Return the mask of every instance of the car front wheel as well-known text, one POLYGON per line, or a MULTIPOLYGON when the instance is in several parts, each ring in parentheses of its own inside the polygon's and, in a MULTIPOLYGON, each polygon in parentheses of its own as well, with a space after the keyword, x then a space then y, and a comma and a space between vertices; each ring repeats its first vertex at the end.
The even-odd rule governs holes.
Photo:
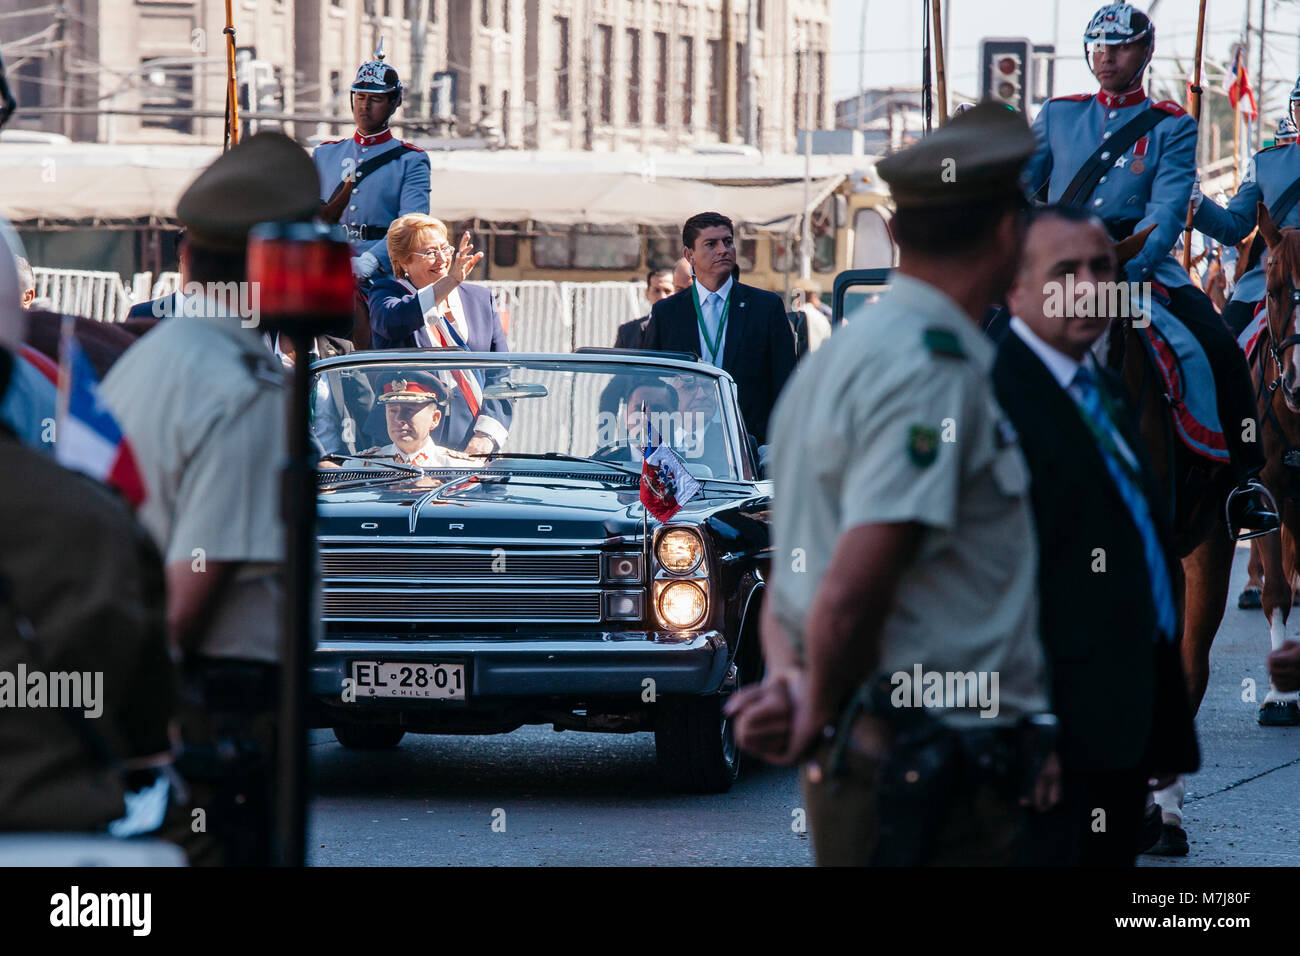
POLYGON ((727 695, 712 695, 664 701, 655 732, 656 751, 660 768, 670 786, 679 792, 702 794, 727 792, 737 779, 740 765, 739 749, 735 743, 730 720, 724 717, 722 711, 727 695))
POLYGON ((334 734, 339 743, 348 749, 369 750, 390 749, 396 747, 406 733, 401 727, 382 725, 341 725, 333 728, 334 734))

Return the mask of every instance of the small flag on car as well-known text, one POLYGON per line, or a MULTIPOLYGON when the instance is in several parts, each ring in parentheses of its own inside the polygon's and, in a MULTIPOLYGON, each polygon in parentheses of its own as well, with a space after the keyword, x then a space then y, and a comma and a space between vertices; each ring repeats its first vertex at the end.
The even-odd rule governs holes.
POLYGON ((700 491, 701 485, 689 472, 684 461, 668 446, 655 439, 651 428, 650 438, 643 453, 643 467, 640 486, 640 500, 648 512, 661 522, 669 521, 680 509, 700 491))
POLYGON ((54 459, 64 467, 84 473, 118 490, 133 508, 138 507, 146 497, 144 481, 130 446, 117 423, 99 397, 99 381, 93 367, 73 335, 69 326, 65 326, 60 349, 60 383, 54 459))

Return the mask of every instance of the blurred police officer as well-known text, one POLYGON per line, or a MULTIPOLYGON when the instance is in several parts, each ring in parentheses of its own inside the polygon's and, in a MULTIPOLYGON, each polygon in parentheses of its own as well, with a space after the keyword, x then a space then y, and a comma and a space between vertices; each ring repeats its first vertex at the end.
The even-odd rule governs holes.
POLYGON ((325 205, 322 219, 343 224, 347 231, 354 251, 353 269, 359 280, 392 273, 386 245, 387 226, 399 216, 414 212, 430 213, 430 162, 425 152, 412 144, 395 139, 389 127, 390 119, 402 102, 403 90, 396 70, 385 62, 381 43, 374 60, 362 64, 351 87, 351 104, 356 130, 350 139, 322 142, 311 156, 319 174, 320 198, 325 205))
POLYGON ((1256 433, 1242 423, 1256 421, 1256 409, 1250 376, 1240 349, 1207 298, 1170 253, 1184 225, 1196 170, 1197 122, 1173 101, 1150 102, 1142 82, 1154 50, 1155 27, 1148 16, 1125 3, 1111 3, 1096 12, 1083 35, 1087 62, 1102 88, 1096 93, 1053 98, 1041 108, 1033 126, 1040 145, 1026 169, 1025 180, 1031 195, 1042 195, 1053 204, 1085 207, 1103 220, 1116 240, 1154 226, 1141 251, 1124 266, 1128 282, 1157 281, 1169 292, 1169 310, 1197 338, 1212 368, 1220 417, 1238 488, 1228 499, 1231 527, 1264 530, 1278 527, 1277 516, 1267 509, 1255 478, 1264 464, 1259 442, 1245 438, 1256 433))
POLYGON ((846 324, 837 348, 817 350, 804 361, 778 404, 773 425, 774 559, 762 634, 770 674, 763 684, 742 690, 729 706, 741 746, 783 763, 805 761, 801 781, 818 864, 1010 864, 1022 858, 1025 798, 1045 809, 1059 798, 1049 733, 1020 750, 1022 717, 1050 730, 1044 661, 1037 630, 1036 556, 1026 468, 1015 438, 994 399, 989 378, 995 350, 977 324, 1014 279, 1023 240, 1025 201, 1017 180, 1035 142, 1021 116, 987 103, 963 113, 919 144, 879 163, 899 208, 892 224, 901 259, 890 290, 862 319, 846 324), (959 675, 986 682, 982 708, 973 687, 964 701, 933 689, 959 675))
POLYGON ((318 179, 308 154, 283 134, 262 132, 224 154, 192 183, 178 202, 178 218, 188 227, 183 252, 190 281, 210 290, 202 299, 187 298, 184 317, 161 323, 122 355, 103 382, 102 395, 131 441, 151 495, 139 515, 164 554, 169 637, 181 659, 184 684, 181 718, 185 751, 179 765, 194 789, 194 805, 206 810, 206 826, 224 862, 254 864, 267 861, 280 647, 282 531, 277 505, 286 427, 284 372, 262 338, 256 314, 248 315, 222 292, 244 282, 247 233, 252 224, 267 220, 308 220, 319 210, 318 179))
MULTIPOLYGON (((1196 229, 1228 245, 1238 244, 1256 228, 1259 204, 1263 203, 1280 229, 1300 225, 1300 150, 1293 138, 1288 142, 1280 135, 1278 143, 1261 150, 1251 159, 1241 186, 1226 208, 1213 201, 1205 202, 1199 187, 1194 190, 1193 203, 1197 207, 1194 222, 1196 229)), ((1251 263, 1247 271, 1237 282, 1222 317, 1234 334, 1240 334, 1254 316, 1256 307, 1265 297, 1265 258, 1262 254, 1263 241, 1261 237, 1251 249, 1251 263)), ((1289 109, 1292 117, 1300 117, 1300 78, 1290 93, 1289 109)), ((1286 130, 1279 123, 1279 135, 1286 130)))

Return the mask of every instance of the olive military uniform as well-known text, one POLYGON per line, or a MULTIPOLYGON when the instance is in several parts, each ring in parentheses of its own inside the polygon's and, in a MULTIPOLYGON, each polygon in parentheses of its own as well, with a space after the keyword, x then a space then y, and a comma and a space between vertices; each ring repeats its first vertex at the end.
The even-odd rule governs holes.
MULTIPOLYGON (((0 691, 0 830, 99 830, 124 813, 122 775, 110 762, 167 753, 170 746, 167 723, 175 711, 175 675, 165 644, 163 585, 157 550, 121 500, 96 482, 58 466, 49 456, 23 446, 0 425, 0 500, 3 504, 0 529, 0 672, 10 675, 50 671, 81 675, 84 708, 20 707, 7 693, 27 693, 28 685, 0 691), (72 721, 94 721, 96 735, 112 753, 95 752, 72 721), (84 678, 99 674, 98 689, 84 678), (36 650, 21 638, 26 633, 36 650)), ((0 353, 0 365, 13 359, 0 353)))
MULTIPOLYGON (((841 536, 858 525, 915 522, 925 528, 918 553, 899 581, 890 615, 879 631, 879 662, 875 677, 906 676, 902 707, 924 702, 923 710, 946 728, 1010 733, 1019 718, 1047 710, 1046 672, 1037 630, 1036 553, 1026 467, 1014 434, 994 399, 989 377, 995 350, 968 315, 944 291, 904 275, 895 275, 890 292, 852 317, 837 335, 838 346, 808 355, 776 407, 771 451, 775 488, 772 608, 801 657, 806 617, 841 536), (912 680, 933 672, 983 675, 988 697, 964 701, 913 697, 912 680)), ((900 206, 980 201, 1014 186, 1014 176, 1034 146, 1028 126, 996 106, 972 109, 920 145, 893 158, 891 185, 900 206), (937 187, 945 156, 956 157, 959 184, 937 187)), ((882 801, 880 770, 888 754, 841 741, 823 744, 801 776, 817 860, 821 865, 877 863, 881 834, 900 823, 882 801)), ((1022 811, 1001 783, 970 774, 943 782, 937 792, 913 800, 946 807, 923 826, 925 848, 917 863, 1013 863, 1021 849, 1022 811)), ((856 739, 853 719, 841 720, 840 738, 856 739)))
MULTIPOLYGON (((132 444, 150 494, 139 515, 163 553, 165 565, 187 564, 199 574, 212 562, 232 564, 231 577, 217 593, 182 664, 181 730, 185 748, 177 765, 192 787, 194 805, 206 810, 213 862, 255 864, 268 862, 283 603, 280 577, 285 547, 279 511, 280 473, 285 457, 287 381, 280 363, 266 346, 257 322, 211 296, 175 319, 159 325, 123 354, 103 382, 102 395, 132 444)), ((251 224, 267 220, 307 220, 316 212, 318 181, 309 156, 288 137, 270 133, 256 135, 222 156, 193 183, 178 204, 178 217, 188 226, 187 241, 196 248, 242 256, 251 224)))

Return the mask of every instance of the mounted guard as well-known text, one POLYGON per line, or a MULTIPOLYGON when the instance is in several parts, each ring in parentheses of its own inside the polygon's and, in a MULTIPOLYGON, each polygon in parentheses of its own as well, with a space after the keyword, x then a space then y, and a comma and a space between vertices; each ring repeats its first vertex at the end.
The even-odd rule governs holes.
MULTIPOLYGON (((1241 186, 1226 208, 1213 201, 1206 202, 1198 187, 1191 200, 1196 207, 1195 228, 1228 245, 1239 243, 1256 228, 1260 203, 1267 207, 1273 222, 1280 228, 1300 226, 1300 148, 1296 148, 1294 132, 1300 116, 1300 81, 1299 77, 1289 99, 1289 114, 1278 126, 1278 143, 1261 150, 1251 159, 1241 186), (1283 140, 1288 131, 1291 139, 1283 140)), ((1258 235, 1251 247, 1246 272, 1237 282, 1222 318, 1244 345, 1256 339, 1261 326, 1265 288, 1264 238, 1258 235)))
MULTIPOLYGON (((1168 336, 1196 340, 1186 345, 1204 354, 1183 364, 1193 378, 1196 364, 1208 364, 1207 378, 1212 375, 1222 436, 1198 450, 1209 459, 1230 462, 1236 486, 1227 499, 1230 526, 1262 534, 1279 526, 1256 478, 1263 466, 1250 376, 1242 353, 1211 303, 1170 254, 1181 232, 1196 173, 1197 124, 1183 108, 1170 100, 1152 104, 1144 88, 1144 74, 1154 53, 1155 29, 1149 17, 1126 3, 1111 3, 1096 12, 1083 35, 1085 59, 1101 87, 1097 93, 1058 97, 1044 104, 1033 126, 1040 146, 1026 169, 1025 182, 1031 196, 1048 202, 1085 207, 1100 217, 1117 240, 1153 226, 1142 249, 1124 268, 1128 283, 1152 282, 1156 310, 1165 317, 1168 336)), ((1198 422, 1187 420, 1181 434, 1210 434, 1198 422)), ((1199 390, 1194 380, 1185 392, 1190 402, 1199 390)))
POLYGON ((312 154, 322 185, 322 220, 344 225, 354 252, 352 266, 359 283, 359 305, 353 339, 358 348, 369 347, 368 313, 365 308, 365 296, 373 279, 393 274, 385 242, 388 228, 393 220, 410 212, 428 213, 430 200, 430 162, 425 152, 415 145, 396 139, 389 128, 390 119, 402 102, 403 88, 397 70, 385 62, 382 39, 372 60, 362 64, 350 89, 351 110, 357 128, 351 138, 321 143, 312 154))

